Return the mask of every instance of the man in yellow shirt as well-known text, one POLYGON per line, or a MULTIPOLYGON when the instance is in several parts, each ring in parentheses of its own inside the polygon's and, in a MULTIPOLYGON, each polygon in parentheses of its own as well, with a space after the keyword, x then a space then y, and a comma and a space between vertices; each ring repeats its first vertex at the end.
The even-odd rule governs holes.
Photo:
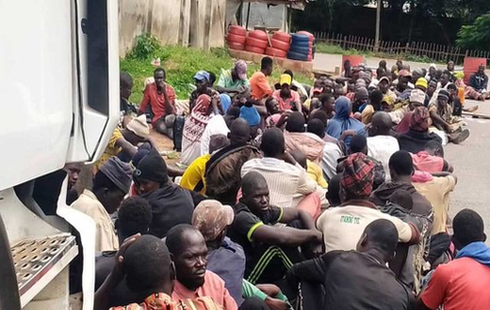
POLYGON ((152 141, 149 137, 150 130, 146 120, 146 115, 142 115, 133 119, 127 124, 126 128, 121 128, 117 127, 114 131, 105 150, 100 159, 94 166, 94 175, 100 167, 110 158, 114 156, 119 156, 123 152, 128 157, 128 161, 137 153, 137 145, 143 142, 147 141, 154 145, 152 141))

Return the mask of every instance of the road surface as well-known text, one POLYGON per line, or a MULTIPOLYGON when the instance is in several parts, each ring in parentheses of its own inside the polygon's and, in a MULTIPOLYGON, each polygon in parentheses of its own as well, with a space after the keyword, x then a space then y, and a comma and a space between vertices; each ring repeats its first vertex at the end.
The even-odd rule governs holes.
MULTIPOLYGON (((458 183, 451 197, 450 214, 452 218, 460 209, 469 208, 475 210, 482 216, 485 222, 486 234, 490 237, 490 124, 490 120, 486 120, 470 118, 466 118, 466 122, 471 132, 469 139, 460 145, 448 144, 445 148, 445 158, 454 166, 455 174, 458 178, 458 183)), ((314 62, 314 68, 329 71, 334 71, 334 67, 341 65, 341 55, 316 54, 314 62)), ((490 99, 483 103, 479 102, 467 100, 465 104, 467 106, 478 104, 480 108, 478 112, 484 113, 490 115, 490 99)), ((405 62, 410 64, 412 70, 416 68, 428 68, 428 64, 409 62, 405 62)), ((377 66, 381 58, 368 58, 366 63, 370 66, 377 66)), ((395 64, 396 60, 387 60, 388 67, 395 64)))

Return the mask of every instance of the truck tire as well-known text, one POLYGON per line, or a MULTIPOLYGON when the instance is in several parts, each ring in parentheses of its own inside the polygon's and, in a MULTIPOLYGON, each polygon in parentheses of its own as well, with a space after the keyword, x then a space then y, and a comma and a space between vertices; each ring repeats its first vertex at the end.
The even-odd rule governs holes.
POLYGON ((291 39, 291 35, 285 32, 281 31, 278 31, 273 34, 272 39, 280 41, 287 43, 290 43, 291 39))
POLYGON ((265 49, 267 46, 268 45, 268 41, 266 40, 262 40, 251 37, 248 37, 246 40, 246 46, 251 46, 260 48, 265 49))
POLYGON ((246 45, 245 48, 246 51, 259 54, 264 54, 265 48, 262 48, 254 46, 246 45))
POLYGON ((251 38, 260 39, 258 40, 263 40, 267 41, 268 37, 266 33, 264 31, 260 30, 253 30, 248 33, 248 37, 251 38))
POLYGON ((289 59, 301 61, 307 61, 308 57, 308 55, 298 53, 289 51, 287 55, 288 60, 289 59))
POLYGON ((314 35, 306 31, 300 31, 295 34, 304 35, 308 36, 310 42, 313 42, 314 38, 315 38, 314 35))
POLYGON ((292 44, 299 43, 309 43, 309 39, 308 36, 299 34, 291 34, 292 40, 292 44))
POLYGON ((228 33, 231 33, 236 35, 245 36, 246 38, 247 33, 246 29, 244 27, 236 25, 230 25, 228 29, 228 33))
POLYGON ((287 51, 286 51, 272 47, 267 47, 265 51, 265 54, 271 56, 281 58, 286 58, 287 54, 287 51))
POLYGON ((291 52, 306 55, 310 54, 310 48, 308 47, 303 47, 291 46, 289 50, 289 52, 291 52))
POLYGON ((243 50, 245 49, 245 45, 240 43, 233 42, 229 42, 228 43, 227 42, 229 49, 236 50, 243 50))
POLYGON ((246 37, 246 36, 237 35, 232 33, 228 33, 227 38, 227 42, 232 42, 236 43, 245 44, 247 38, 246 37))
POLYGON ((272 38, 271 40, 271 44, 273 48, 281 50, 287 52, 290 48, 290 44, 283 41, 282 41, 272 38))

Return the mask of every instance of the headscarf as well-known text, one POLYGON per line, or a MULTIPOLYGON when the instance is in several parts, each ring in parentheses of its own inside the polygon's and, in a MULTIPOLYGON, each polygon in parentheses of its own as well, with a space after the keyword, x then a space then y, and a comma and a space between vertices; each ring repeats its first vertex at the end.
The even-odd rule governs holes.
POLYGON ((357 197, 367 197, 372 193, 374 178, 374 162, 368 159, 366 155, 360 152, 349 155, 342 163, 343 171, 341 181, 340 181, 342 193, 357 197))
MULTIPOLYGON (((357 134, 362 135, 366 135, 365 125, 359 121, 351 117, 350 116, 352 108, 350 100, 344 96, 340 96, 335 102, 335 116, 328 122, 326 133, 334 138, 339 139, 342 133, 347 130, 355 130, 357 134)), ((350 139, 346 139, 346 145, 350 145, 350 139)))
POLYGON ((199 141, 211 117, 208 113, 211 102, 211 97, 205 94, 198 97, 195 105, 190 114, 190 116, 186 119, 183 131, 183 137, 192 142, 199 141))
POLYGON ((221 105, 225 113, 227 112, 231 104, 231 99, 229 95, 227 94, 222 94, 221 93, 220 98, 221 105))
POLYGON ((429 128, 430 124, 429 122, 430 116, 429 112, 427 108, 423 106, 422 106, 415 108, 415 109, 412 114, 410 124, 410 129, 414 131, 421 132, 427 132, 429 128))

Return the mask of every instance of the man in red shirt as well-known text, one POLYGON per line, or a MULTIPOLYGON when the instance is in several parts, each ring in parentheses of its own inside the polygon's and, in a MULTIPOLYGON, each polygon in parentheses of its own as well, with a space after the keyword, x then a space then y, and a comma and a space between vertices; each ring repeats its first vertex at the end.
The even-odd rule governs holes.
POLYGON ((486 238, 483 221, 479 214, 469 209, 464 209, 455 216, 453 222, 453 226, 454 234, 452 238, 455 245, 458 250, 455 260, 443 265, 439 265, 433 273, 426 289, 421 295, 416 306, 418 310, 431 310, 438 309, 442 304, 445 310, 455 310, 459 309, 474 310, 490 309, 490 294, 487 293, 490 286, 490 248, 486 246, 485 242, 486 238))
POLYGON ((175 103, 176 95, 173 88, 165 82, 166 78, 166 74, 163 68, 160 67, 154 70, 154 83, 147 84, 144 92, 144 96, 139 108, 138 114, 146 113, 149 105, 152 116, 152 126, 159 132, 173 138, 173 126, 175 119, 175 103))

